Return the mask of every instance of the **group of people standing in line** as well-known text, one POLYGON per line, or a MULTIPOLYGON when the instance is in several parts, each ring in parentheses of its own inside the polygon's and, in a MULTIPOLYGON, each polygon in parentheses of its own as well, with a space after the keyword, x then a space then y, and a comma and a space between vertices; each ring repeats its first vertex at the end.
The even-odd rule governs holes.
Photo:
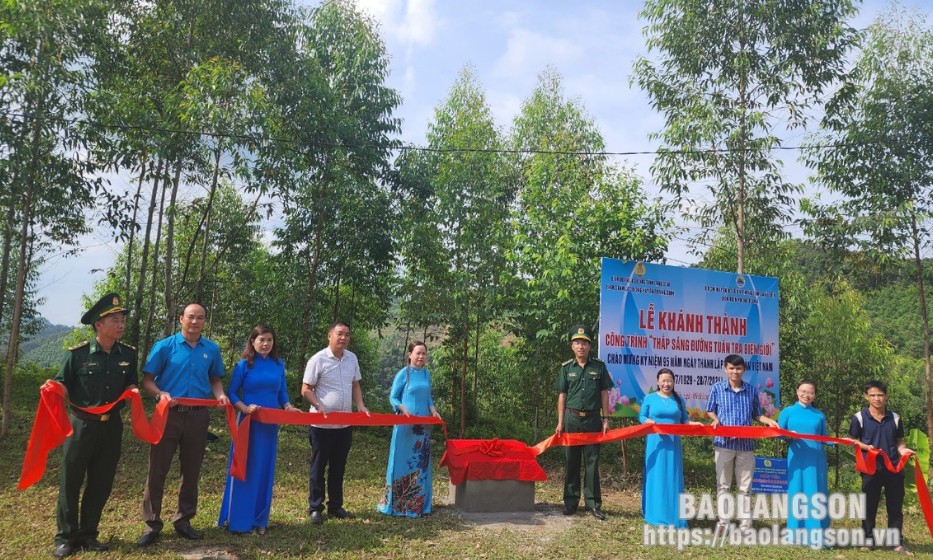
MULTIPOLYGON (((813 406, 816 395, 816 382, 804 379, 796 388, 797 402, 782 410, 777 422, 763 414, 757 388, 743 380, 747 365, 741 356, 733 354, 724 358, 725 379, 711 386, 706 412, 712 426, 751 426, 753 420, 765 425, 799 433, 827 436, 825 415, 813 406)), ((563 363, 557 378, 558 404, 556 434, 580 432, 607 432, 610 414, 608 392, 612 387, 612 380, 603 362, 590 356, 593 335, 590 327, 580 324, 570 329, 569 338, 574 357, 563 363)), ((679 499, 684 490, 681 436, 653 434, 647 436, 642 494, 643 519, 649 525, 687 528, 687 520, 680 518, 679 499)), ((886 409, 887 387, 883 382, 874 380, 864 385, 864 395, 868 405, 852 416, 847 439, 864 450, 881 449, 896 464, 901 456, 911 452, 904 443, 904 429, 899 415, 886 409)), ((740 499, 746 501, 742 511, 750 511, 751 491, 755 462, 755 439, 717 436, 713 440, 718 496, 731 491, 734 475, 740 499)), ((604 520, 598 472, 599 444, 566 447, 566 472, 564 488, 564 515, 575 515, 581 499, 580 480, 581 457, 584 463, 583 501, 588 512, 598 520, 604 520)), ((879 455, 875 474, 861 474, 861 488, 866 497, 866 516, 862 523, 863 534, 870 539, 873 535, 881 493, 884 488, 889 527, 901 533, 903 521, 904 473, 889 471, 879 455)), ((828 496, 827 465, 823 444, 812 440, 789 439, 788 464, 788 498, 801 493, 809 498, 818 493, 828 496)), ((702 424, 689 419, 684 399, 675 390, 675 378, 672 370, 664 368, 657 372, 657 391, 647 394, 639 410, 639 421, 646 424, 702 424)), ((805 529, 800 544, 819 547, 821 531, 829 528, 829 516, 815 517, 790 510, 787 522, 788 530, 805 529)), ((720 517, 716 530, 722 531, 731 519, 720 517)), ((752 519, 740 519, 740 529, 752 528, 752 519)), ((901 542, 893 550, 908 555, 913 555, 901 542)))
MULTIPOLYGON (((824 436, 828 435, 825 415, 813 405, 816 395, 816 383, 810 380, 801 381, 796 388, 797 402, 781 411, 777 422, 761 413, 757 389, 742 379, 746 366, 742 356, 730 355, 725 358, 726 380, 713 385, 707 406, 707 414, 714 426, 750 426, 753 419, 765 425, 797 433, 824 436)), ((678 436, 654 434, 648 436, 642 502, 645 522, 654 525, 672 525, 679 528, 687 527, 687 521, 678 517, 678 498, 684 491, 681 442, 678 436)), ((864 388, 868 406, 853 416, 847 439, 864 450, 876 448, 885 451, 894 462, 910 451, 904 443, 904 431, 898 415, 886 410, 887 389, 882 381, 870 381, 864 388)), ((806 496, 808 504, 814 495, 828 496, 827 461, 822 442, 790 437, 788 444, 787 471, 787 495, 789 500, 798 495, 806 496)), ((713 437, 717 482, 717 495, 730 492, 734 473, 739 496, 746 504, 739 511, 750 512, 751 490, 755 463, 753 438, 713 437)), ((876 474, 862 474, 862 490, 866 495, 867 513, 862 525, 865 536, 872 537, 882 486, 886 492, 889 527, 901 531, 903 522, 904 474, 889 472, 879 456, 876 474)), ((642 423, 681 424, 688 422, 684 401, 674 390, 674 376, 670 369, 662 369, 657 373, 658 391, 646 397, 639 416, 642 423)), ((823 531, 829 527, 829 515, 814 517, 812 508, 806 506, 803 511, 788 507, 787 528, 796 544, 821 547, 823 531)), ((753 520, 744 517, 739 524, 741 529, 751 529, 753 520)), ((903 544, 897 544, 895 551, 910 554, 903 544)), ((730 522, 728 518, 720 517, 718 530, 730 522)))
MULTIPOLYGON (((150 447, 148 472, 143 496, 142 515, 146 527, 136 543, 142 548, 156 544, 164 527, 161 511, 166 478, 173 458, 178 452, 180 476, 177 509, 171 520, 177 536, 198 541, 204 534, 190 525, 198 506, 198 483, 208 437, 209 407, 180 405, 176 398, 216 399, 218 406, 234 405, 240 421, 262 407, 299 411, 289 400, 283 361, 271 326, 254 326, 225 392, 222 379, 226 375, 219 346, 201 335, 207 319, 206 309, 198 303, 187 304, 179 318, 180 331, 154 344, 142 369, 142 382, 138 381, 136 349, 119 341, 124 332, 128 310, 117 293, 105 294, 82 318, 82 323, 91 326, 95 335, 86 343, 70 348, 55 379, 66 388, 73 434, 64 444, 59 490, 54 556, 62 559, 80 550, 105 551, 111 547, 98 539, 101 514, 111 492, 122 443, 121 401, 106 414, 92 414, 80 409, 114 403, 124 391, 142 389, 157 401, 168 400, 168 414, 163 439, 150 447)), ((278 440, 278 425, 255 422, 250 427, 246 477, 242 481, 228 474, 217 524, 231 532, 264 534, 269 524, 278 440)), ((350 340, 350 325, 337 321, 327 330, 328 346, 309 358, 303 375, 301 393, 314 413, 357 411, 369 415, 363 402, 358 359, 348 348, 350 340)), ((386 493, 376 508, 387 515, 418 516, 431 512, 431 487, 430 426, 421 425, 396 425, 393 432, 387 472, 386 493)), ((329 425, 309 426, 311 449, 308 507, 311 524, 323 524, 325 508, 328 516, 344 520, 355 516, 344 508, 343 479, 352 439, 351 426, 329 425)), ((430 373, 425 367, 427 347, 418 340, 408 346, 408 363, 395 377, 389 396, 392 407, 398 414, 439 417, 432 398, 430 373)))
MULTIPOLYGON (((289 400, 284 366, 272 327, 259 324, 251 332, 225 393, 222 378, 226 375, 219 346, 201 335, 207 319, 206 309, 195 302, 183 308, 179 332, 154 344, 142 369, 142 382, 138 382, 136 349, 121 342, 127 311, 117 293, 104 295, 81 319, 95 330, 93 339, 70 349, 55 379, 67 389, 73 434, 64 444, 57 512, 56 557, 65 557, 79 550, 106 551, 110 545, 99 541, 98 525, 113 484, 122 441, 121 403, 100 416, 80 409, 114 403, 125 390, 139 387, 156 399, 170 402, 163 439, 151 446, 142 507, 146 528, 136 544, 145 548, 157 542, 164 525, 161 514, 165 482, 173 457, 178 453, 181 473, 178 503, 172 522, 175 533, 189 540, 204 538, 191 524, 198 506, 198 482, 208 436, 209 407, 180 405, 175 398, 215 399, 220 407, 231 403, 242 418, 262 407, 299 411, 289 400)), ((558 396, 556 433, 607 432, 612 379, 603 361, 591 357, 592 330, 577 324, 568 334, 574 356, 561 365, 556 384, 558 396)), ((743 357, 731 354, 724 359, 727 379, 712 386, 706 410, 713 426, 750 426, 753 420, 803 434, 827 435, 825 416, 813 406, 817 384, 805 380, 796 387, 798 402, 782 411, 777 422, 761 413, 757 388, 743 381, 746 366, 743 357)), ((251 425, 245 481, 228 475, 217 524, 233 533, 265 533, 270 517, 279 425, 258 422, 251 425)), ((384 514, 415 517, 432 512, 431 429, 426 425, 396 425, 392 435, 384 495, 375 508, 384 514)), ((350 325, 337 321, 327 330, 328 346, 310 357, 303 375, 301 393, 313 412, 356 411, 370 415, 363 402, 359 362, 349 348, 350 325)), ((339 520, 355 517, 344 508, 343 478, 352 441, 352 427, 340 425, 309 426, 311 449, 308 507, 311 524, 323 524, 326 514, 339 520)), ((686 527, 678 512, 679 495, 684 492, 681 437, 655 434, 647 436, 642 501, 645 523, 686 527)), ((907 452, 900 416, 886 409, 887 389, 883 382, 871 381, 865 387, 866 408, 853 415, 849 435, 862 449, 882 449, 894 461, 907 452)), ((440 417, 433 402, 426 344, 416 340, 407 347, 407 364, 395 375, 388 400, 397 414, 440 417)), ((566 473, 563 497, 565 515, 575 515, 582 497, 587 511, 598 520, 605 520, 599 482, 599 445, 566 446, 566 473)), ((714 437, 717 493, 729 493, 735 475, 740 499, 749 500, 754 467, 754 439, 714 437)), ((821 443, 792 438, 788 456, 788 495, 828 493, 825 455, 821 443)), ((879 457, 876 474, 861 476, 868 509, 862 528, 871 536, 883 487, 890 528, 903 528, 904 475, 888 471, 879 457)), ((666 367, 657 372, 657 390, 645 397, 638 416, 642 423, 691 424, 683 398, 675 392, 673 372, 666 367)), ((791 517, 787 528, 828 528, 828 520, 791 517)), ((751 519, 741 519, 741 528, 751 527, 751 519)), ((902 544, 895 550, 909 554, 902 544)))

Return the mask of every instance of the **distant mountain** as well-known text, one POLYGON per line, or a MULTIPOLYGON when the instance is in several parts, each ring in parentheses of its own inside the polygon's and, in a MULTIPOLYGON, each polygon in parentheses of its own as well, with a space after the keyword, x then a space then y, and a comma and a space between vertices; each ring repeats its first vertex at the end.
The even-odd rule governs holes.
POLYGON ((39 332, 34 336, 20 345, 20 363, 33 363, 43 368, 56 367, 61 366, 63 355, 64 341, 66 337, 74 328, 62 325, 54 325, 43 319, 39 319, 43 324, 39 332))

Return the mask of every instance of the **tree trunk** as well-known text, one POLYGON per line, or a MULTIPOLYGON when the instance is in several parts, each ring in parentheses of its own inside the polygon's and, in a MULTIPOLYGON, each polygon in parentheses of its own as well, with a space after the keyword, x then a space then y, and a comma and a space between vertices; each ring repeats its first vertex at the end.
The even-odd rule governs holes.
POLYGON ((933 438, 933 372, 931 372, 931 346, 928 307, 926 303, 925 288, 923 278, 923 262, 921 255, 920 233, 916 221, 916 215, 912 215, 911 222, 911 229, 914 253, 914 260, 917 277, 917 284, 921 317, 921 322, 924 352, 925 381, 924 388, 926 411, 927 435, 928 439, 933 438))
POLYGON ((176 202, 182 166, 181 160, 176 163, 169 205, 166 238, 164 297, 166 314, 163 329, 163 337, 167 337, 173 332, 176 319, 180 314, 176 309, 176 296, 173 290, 174 244, 174 228, 176 212, 176 202))
POLYGON ((152 258, 152 267, 151 280, 146 317, 146 323, 143 341, 140 351, 140 355, 147 356, 152 344, 152 328, 153 326, 158 274, 158 269, 163 216, 164 216, 166 188, 165 181, 163 181, 159 206, 157 226, 152 258))
POLYGON ((308 347, 310 343, 310 335, 312 307, 317 280, 317 276, 323 245, 322 234, 323 236, 323 226, 322 219, 319 215, 316 224, 314 247, 305 296, 302 309, 303 313, 302 334, 301 342, 299 348, 301 357, 307 356, 308 347))
POLYGON ((137 226, 137 218, 141 197, 142 186, 146 178, 147 154, 145 151, 141 156, 140 172, 135 196, 133 202, 132 224, 127 245, 127 250, 126 273, 124 288, 124 298, 128 297, 132 290, 133 251, 137 226))
POLYGON ((12 245, 12 240, 14 233, 15 203, 11 200, 7 210, 7 214, 3 229, 2 263, 0 263, 0 323, 1 325, 5 316, 5 308, 6 302, 5 298, 9 274, 10 260, 10 256, 12 245))
POLYGON ((468 370, 469 342, 468 336, 464 336, 463 343, 463 361, 461 369, 460 384, 460 399, 461 403, 460 424, 460 437, 463 438, 465 434, 466 410, 467 403, 466 394, 466 381, 468 370))
POLYGON ((344 266, 344 262, 342 261, 336 273, 335 284, 334 291, 335 289, 334 300, 332 308, 332 321, 336 321, 339 315, 339 311, 341 288, 342 274, 344 266))
MULTIPOLYGON (((736 231, 737 253, 737 274, 744 274, 745 248, 745 209, 746 175, 745 167, 747 155, 746 149, 747 129, 746 105, 747 87, 747 77, 743 71, 738 84, 740 105, 740 129, 741 151, 739 158, 738 183, 736 197, 736 231)), ((739 50, 746 51, 746 46, 743 42, 739 50)))
POLYGON ((474 350, 473 365, 474 369, 473 382, 473 386, 474 396, 478 396, 478 381, 479 361, 480 343, 482 328, 482 323, 478 318, 477 324, 476 337, 474 343, 474 350))
MULTIPOLYGON (((21 216, 20 240, 17 261, 16 283, 11 320, 10 333, 7 350, 3 397, 2 420, 0 427, 0 440, 8 435, 11 412, 11 400, 13 371, 18 355, 18 347, 27 272, 30 264, 28 260, 29 229, 32 218, 32 201, 38 173, 39 159, 39 146, 41 139, 41 125, 38 118, 33 118, 30 145, 31 155, 21 216)), ((40 95, 35 115, 42 115, 44 110, 44 97, 40 95)))
POLYGON ((130 317, 134 317, 130 331, 130 344, 138 347, 140 343, 140 310, 142 310, 144 290, 146 283, 150 244, 150 238, 159 186, 163 173, 164 160, 160 157, 157 164, 155 173, 152 180, 152 188, 143 244, 137 288, 132 309, 138 311, 130 317))
POLYGON ((195 293, 196 300, 201 300, 203 297, 203 285, 205 278, 205 268, 207 255, 210 247, 209 241, 212 222, 212 207, 218 184, 221 152, 219 145, 215 151, 215 158, 214 167, 211 185, 202 223, 204 223, 204 235, 202 245, 199 267, 199 273, 195 293))

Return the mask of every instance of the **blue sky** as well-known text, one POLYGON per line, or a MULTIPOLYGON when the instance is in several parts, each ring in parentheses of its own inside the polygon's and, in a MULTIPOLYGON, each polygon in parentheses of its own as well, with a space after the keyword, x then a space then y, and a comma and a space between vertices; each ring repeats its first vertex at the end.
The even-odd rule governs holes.
MULTIPOLYGON (((391 74, 387 84, 401 92, 403 103, 395 115, 403 119, 401 140, 416 144, 425 144, 425 133, 436 106, 442 103, 461 70, 470 64, 487 94, 487 100, 500 127, 507 131, 525 99, 530 95, 542 70, 551 65, 563 76, 567 96, 578 99, 602 131, 608 152, 650 151, 658 147, 646 137, 662 126, 662 118, 651 109, 643 92, 628 85, 634 58, 645 53, 642 31, 644 24, 637 16, 642 2, 615 0, 358 0, 358 5, 377 20, 391 60, 391 74)), ((79 257, 50 254, 40 276, 39 293, 46 301, 39 311, 54 324, 75 325, 84 311, 81 296, 90 292, 121 249, 104 230, 84 237, 79 257)), ((658 196, 649 176, 650 155, 618 157, 615 162, 635 168, 644 180, 649 196, 658 196)), ((887 6, 887 2, 867 1, 853 25, 863 29, 887 6)), ((668 255, 669 264, 688 264, 694 260, 685 250, 683 242, 675 241, 668 255)), ((785 155, 788 175, 795 181, 806 181, 807 171, 785 155)), ((930 1, 905 3, 929 12, 930 1)), ((797 133, 785 143, 799 144, 803 134, 797 133)), ((128 185, 125 178, 113 178, 116 187, 128 185)), ((192 186, 190 197, 197 196, 197 186, 192 186)))

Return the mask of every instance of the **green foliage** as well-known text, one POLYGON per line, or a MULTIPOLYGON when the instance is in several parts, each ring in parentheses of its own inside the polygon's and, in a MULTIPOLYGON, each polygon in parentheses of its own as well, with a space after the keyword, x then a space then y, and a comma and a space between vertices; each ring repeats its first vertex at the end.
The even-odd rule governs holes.
POLYGON ((420 157, 408 157, 403 160, 404 174, 399 174, 397 187, 401 200, 402 232, 399 247, 404 267, 399 287, 401 323, 418 327, 436 324, 445 327, 443 359, 438 359, 437 378, 450 384, 451 411, 460 416, 460 433, 466 429, 466 414, 458 414, 462 408, 477 408, 467 397, 468 375, 475 388, 488 365, 480 359, 487 357, 480 350, 482 336, 489 322, 499 320, 504 313, 502 283, 508 274, 506 255, 512 239, 509 221, 509 207, 513 198, 506 159, 501 153, 503 142, 488 105, 471 69, 465 68, 453 86, 446 101, 437 108, 428 132, 430 154, 420 157))
POLYGON ((919 317, 925 372, 924 379, 927 433, 933 435, 933 376, 929 349, 931 338, 923 255, 933 239, 933 129, 931 115, 933 104, 933 31, 919 12, 906 12, 896 4, 869 27, 863 51, 846 83, 827 106, 821 132, 814 139, 814 145, 808 152, 808 161, 816 168, 818 181, 843 198, 828 205, 809 200, 803 208, 809 215, 808 230, 836 251, 854 246, 881 267, 890 264, 900 265, 902 259, 912 259, 917 299, 914 315, 919 317))
POLYGON ((598 153, 603 149, 603 138, 578 102, 565 99, 560 77, 553 69, 540 74, 538 85, 523 105, 512 129, 512 146, 521 153, 518 159, 518 194, 512 216, 515 239, 509 258, 516 275, 513 281, 514 330, 523 341, 522 348, 537 414, 551 414, 552 386, 557 367, 568 352, 566 334, 568 327, 580 321, 595 324, 598 314, 598 301, 600 258, 659 260, 668 244, 664 232, 667 223, 657 206, 646 201, 639 180, 630 171, 611 168, 598 153))
POLYGON ((19 364, 31 363, 41 368, 56 368, 61 365, 64 353, 67 332, 57 331, 53 333, 42 333, 21 346, 21 353, 19 364))
MULTIPOLYGON (((674 196, 674 209, 699 222, 707 233, 715 233, 724 222, 737 237, 738 271, 743 272, 745 246, 784 235, 780 225, 787 221, 799 186, 786 181, 772 150, 781 143, 776 129, 801 127, 826 89, 842 76, 847 53, 856 38, 856 31, 844 22, 856 12, 852 0, 838 0, 816 4, 803 0, 696 2, 692 0, 647 0, 640 16, 648 22, 644 33, 651 58, 641 57, 636 61, 632 80, 647 93, 653 107, 665 116, 665 129, 651 136, 662 141, 662 148, 651 169, 660 187, 674 196), (708 190, 714 199, 710 203, 700 202, 691 190, 699 186, 708 190)), ((708 240, 703 233, 698 242, 708 240)))
MULTIPOLYGON (((909 429, 904 441, 908 448, 914 451, 917 454, 915 459, 921 467, 924 479, 928 478, 930 455, 930 450, 929 439, 926 434, 917 429, 909 429)), ((914 469, 907 468, 905 476, 905 489, 910 490, 915 490, 917 482, 914 469)))
MULTIPOLYGON (((892 363, 892 353, 888 344, 875 330, 862 306, 862 298, 844 282, 836 285, 818 285, 813 288, 813 310, 806 322, 810 370, 806 375, 817 383, 818 391, 822 390, 818 401, 827 418, 827 425, 831 435, 839 435, 846 431, 849 416, 862 405, 862 386, 870 379, 888 379, 892 363)), ((782 381, 788 386, 794 386, 803 379, 786 379, 782 381)))
MULTIPOLYGON (((923 358, 922 318, 917 306, 918 298, 916 285, 897 283, 867 292, 865 306, 872 318, 872 322, 899 353, 919 360, 923 358)), ((933 300, 927 299, 928 314, 933 314, 933 300)))

